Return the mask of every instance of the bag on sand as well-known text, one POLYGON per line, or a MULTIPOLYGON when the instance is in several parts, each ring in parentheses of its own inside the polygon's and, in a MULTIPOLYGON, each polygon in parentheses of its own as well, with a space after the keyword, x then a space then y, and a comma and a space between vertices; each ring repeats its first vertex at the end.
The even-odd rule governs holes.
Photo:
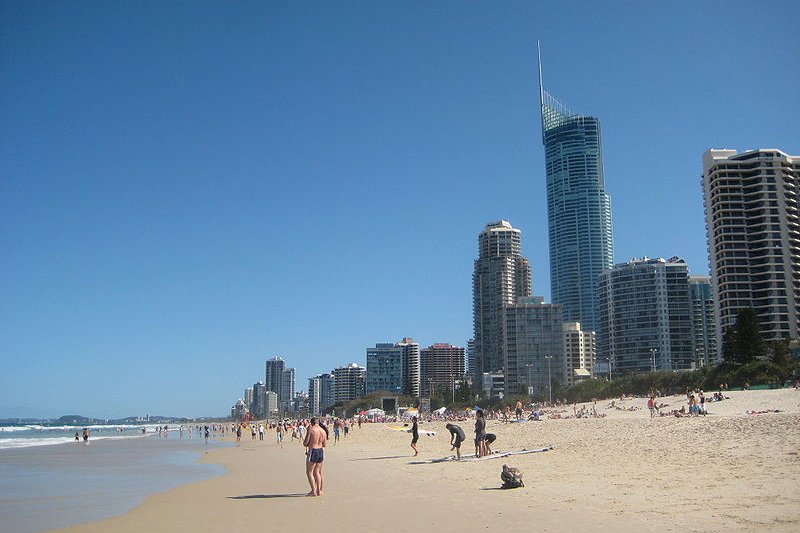
POLYGON ((522 480, 522 473, 517 468, 506 465, 503 465, 501 476, 503 483, 501 488, 508 489, 524 487, 524 484, 522 480))

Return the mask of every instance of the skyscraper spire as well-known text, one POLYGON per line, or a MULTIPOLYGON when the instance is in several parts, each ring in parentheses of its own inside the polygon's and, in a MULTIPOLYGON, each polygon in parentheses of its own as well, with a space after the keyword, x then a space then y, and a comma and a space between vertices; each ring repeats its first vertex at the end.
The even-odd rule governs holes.
POLYGON ((537 59, 538 69, 539 87, 540 107, 543 106, 544 99, 543 96, 544 91, 543 88, 542 67, 541 62, 541 55, 540 42, 537 38, 537 59))

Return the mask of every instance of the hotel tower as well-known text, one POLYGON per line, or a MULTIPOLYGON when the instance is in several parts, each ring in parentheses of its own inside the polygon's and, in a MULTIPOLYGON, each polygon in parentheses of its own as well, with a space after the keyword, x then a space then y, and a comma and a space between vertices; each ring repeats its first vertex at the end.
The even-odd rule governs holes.
POLYGON ((746 307, 754 309, 760 321, 761 333, 765 340, 798 339, 800 311, 800 214, 798 200, 800 189, 800 157, 791 156, 777 149, 764 149, 742 152, 712 149, 704 153, 703 185, 710 267, 715 298, 717 349, 721 349, 724 332, 735 324, 738 312, 746 307))
POLYGON ((601 272, 613 266, 613 241, 610 199, 604 187, 603 164, 600 122, 597 118, 580 114, 572 110, 545 91, 542 82, 541 59, 539 56, 539 70, 542 137, 545 151, 551 290, 552 303, 563 305, 564 322, 580 322, 586 330, 598 331, 598 278, 601 272))
POLYGON ((483 373, 504 373, 505 357, 503 327, 505 306, 515 304, 520 297, 530 296, 532 283, 531 267, 527 259, 521 256, 521 231, 513 227, 509 222, 503 220, 488 224, 479 236, 479 258, 474 262, 473 285, 474 363, 470 369, 474 384, 481 386, 483 373))

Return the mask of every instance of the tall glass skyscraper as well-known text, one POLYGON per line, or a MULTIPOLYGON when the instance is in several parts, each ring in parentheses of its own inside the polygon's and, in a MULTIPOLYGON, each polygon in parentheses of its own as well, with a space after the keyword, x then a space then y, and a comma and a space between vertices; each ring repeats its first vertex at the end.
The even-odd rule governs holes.
POLYGON ((603 164, 600 122, 597 118, 580 114, 572 110, 545 91, 542 84, 541 61, 539 57, 540 98, 543 142, 545 150, 552 302, 563 306, 564 322, 580 322, 586 330, 598 331, 597 283, 600 273, 613 266, 613 242, 610 198, 604 188, 603 164))

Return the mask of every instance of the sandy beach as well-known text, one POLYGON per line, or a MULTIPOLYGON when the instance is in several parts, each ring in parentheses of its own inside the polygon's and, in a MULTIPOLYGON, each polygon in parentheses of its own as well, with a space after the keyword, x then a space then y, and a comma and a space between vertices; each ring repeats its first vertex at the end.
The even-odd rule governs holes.
MULTIPOLYGON (((617 408, 608 408, 608 401, 598 402, 597 408, 606 418, 556 419, 507 424, 489 419, 488 431, 498 435, 494 450, 516 450, 553 445, 552 451, 479 461, 415 464, 411 461, 449 456, 449 435, 442 422, 424 423, 419 428, 438 432, 435 436, 420 436, 420 457, 411 458, 410 435, 368 423, 337 444, 330 442, 325 461, 325 495, 315 498, 304 496, 307 491, 302 445, 288 438, 280 449, 271 431, 262 442, 245 437, 239 447, 210 450, 201 460, 226 466, 228 474, 154 495, 129 513, 106 520, 58 530, 62 532, 235 531, 245 528, 294 530, 315 522, 328 529, 353 532, 494 531, 500 527, 542 531, 640 532, 645 531, 800 531, 800 391, 792 389, 728 392, 729 400, 709 404, 707 417, 650 418, 645 397, 615 401, 617 408), (504 462, 522 470, 526 487, 500 491, 500 470, 504 462)), ((464 453, 471 453, 472 420, 460 422, 467 434, 464 453)), ((661 398, 672 409, 686 403, 683 395, 661 398)), ((561 414, 572 414, 572 406, 561 414)))

